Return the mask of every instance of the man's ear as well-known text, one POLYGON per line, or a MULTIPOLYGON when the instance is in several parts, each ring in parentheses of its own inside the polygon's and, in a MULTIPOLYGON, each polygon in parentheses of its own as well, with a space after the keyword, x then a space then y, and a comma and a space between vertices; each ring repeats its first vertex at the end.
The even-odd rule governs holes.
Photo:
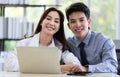
POLYGON ((88 27, 91 27, 92 21, 90 17, 88 20, 88 27))
POLYGON ((70 25, 71 24, 67 23, 68 28, 70 29, 70 25))

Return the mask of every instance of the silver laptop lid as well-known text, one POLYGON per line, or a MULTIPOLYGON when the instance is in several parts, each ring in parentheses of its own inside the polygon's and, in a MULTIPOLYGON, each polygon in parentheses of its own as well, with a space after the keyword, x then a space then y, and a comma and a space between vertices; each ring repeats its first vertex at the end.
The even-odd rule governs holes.
POLYGON ((57 47, 17 47, 18 60, 20 68, 20 72, 29 73, 34 73, 49 74, 56 74, 61 73, 60 68, 59 58, 58 49, 57 47))

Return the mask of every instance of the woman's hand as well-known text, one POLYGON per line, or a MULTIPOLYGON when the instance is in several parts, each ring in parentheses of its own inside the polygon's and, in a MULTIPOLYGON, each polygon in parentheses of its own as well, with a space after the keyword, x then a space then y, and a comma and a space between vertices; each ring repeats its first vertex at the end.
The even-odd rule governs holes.
POLYGON ((71 73, 76 72, 77 72, 81 70, 80 67, 80 65, 76 64, 75 65, 74 64, 69 72, 71 73))
POLYGON ((88 71, 88 68, 77 64, 73 65, 70 71, 70 73, 81 71, 85 71, 84 72, 88 71))
POLYGON ((72 68, 74 65, 72 62, 70 63, 68 63, 64 65, 61 65, 61 71, 65 71, 70 72, 72 68))

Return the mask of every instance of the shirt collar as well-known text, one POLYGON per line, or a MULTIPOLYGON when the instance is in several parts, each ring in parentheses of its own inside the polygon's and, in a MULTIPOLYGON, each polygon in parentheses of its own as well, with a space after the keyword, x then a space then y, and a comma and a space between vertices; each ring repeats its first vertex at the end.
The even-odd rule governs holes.
POLYGON ((50 45, 47 47, 55 47, 55 43, 53 38, 52 41, 50 45))
MULTIPOLYGON (((85 45, 89 45, 88 44, 90 40, 91 34, 91 30, 89 30, 87 35, 83 41, 85 44, 85 45)), ((78 47, 80 45, 81 41, 75 36, 72 38, 75 39, 75 46, 78 47)))
POLYGON ((91 34, 91 30, 89 30, 88 33, 83 42, 86 44, 84 45, 88 45, 90 40, 91 34))

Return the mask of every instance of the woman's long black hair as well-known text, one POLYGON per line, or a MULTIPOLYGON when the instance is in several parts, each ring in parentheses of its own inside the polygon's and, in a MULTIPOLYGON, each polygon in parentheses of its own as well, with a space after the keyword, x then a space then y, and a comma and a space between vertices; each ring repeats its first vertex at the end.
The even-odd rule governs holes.
POLYGON ((54 34, 53 38, 57 39, 61 44, 62 42, 63 47, 62 51, 67 50, 68 50, 68 47, 67 42, 65 37, 64 28, 64 16, 62 12, 54 7, 50 7, 52 8, 49 8, 46 10, 45 11, 42 15, 37 26, 36 31, 35 29, 35 34, 39 33, 40 32, 42 28, 41 24, 44 19, 45 19, 49 12, 54 11, 55 11, 59 14, 60 18, 60 27, 58 31, 54 34))

